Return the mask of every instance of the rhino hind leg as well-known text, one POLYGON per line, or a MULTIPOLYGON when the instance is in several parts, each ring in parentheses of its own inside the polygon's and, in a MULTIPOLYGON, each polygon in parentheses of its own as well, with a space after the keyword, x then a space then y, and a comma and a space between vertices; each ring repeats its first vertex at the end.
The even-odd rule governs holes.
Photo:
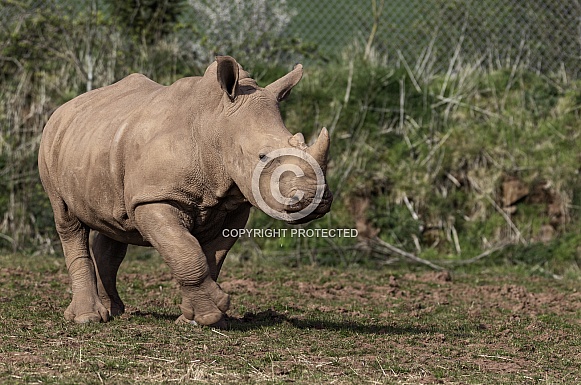
POLYGON ((49 195, 54 212, 56 228, 62 243, 67 268, 70 276, 73 296, 71 303, 63 314, 67 320, 73 320, 78 323, 105 322, 109 321, 109 312, 103 305, 97 294, 97 284, 94 264, 89 251, 89 228, 70 213, 64 201, 58 197, 49 195))
POLYGON ((93 241, 92 245, 93 257, 97 272, 97 286, 99 298, 103 304, 108 310, 111 316, 117 316, 123 314, 125 310, 125 306, 120 297, 116 285, 118 269, 125 257, 127 250, 127 244, 112 239, 98 232, 93 241))

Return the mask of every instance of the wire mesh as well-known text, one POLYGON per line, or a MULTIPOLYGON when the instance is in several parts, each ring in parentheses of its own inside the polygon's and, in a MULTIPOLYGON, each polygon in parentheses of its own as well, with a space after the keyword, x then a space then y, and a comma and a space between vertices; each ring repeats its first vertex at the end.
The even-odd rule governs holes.
MULTIPOLYGON (((355 45, 369 49, 389 62, 398 62, 404 58, 409 63, 427 62, 437 70, 447 70, 452 59, 459 63, 468 62, 497 67, 519 64, 546 74, 564 73, 571 78, 579 78, 581 74, 581 0, 333 0, 231 0, 183 0, 195 9, 199 3, 220 14, 233 14, 227 28, 240 26, 235 35, 251 35, 261 26, 242 23, 243 14, 229 11, 226 7, 250 9, 287 9, 290 22, 286 22, 283 35, 315 46, 317 54, 324 58, 338 56, 349 47, 355 45), (264 6, 271 3, 271 8, 264 6)), ((11 24, 13 6, 19 2, 0 0, 0 29, 11 24)), ((45 2, 37 0, 24 1, 29 10, 45 7, 45 2)), ((193 19, 184 22, 200 26, 207 15, 195 13, 193 19)), ((200 27, 198 40, 208 40, 208 32, 200 27)), ((88 1, 81 0, 73 3, 82 8, 88 1)))
POLYGON ((581 68, 581 4, 579 0, 476 0, 431 0, 427 1, 411 0, 334 0, 325 1, 287 0, 294 15, 286 34, 298 37, 303 41, 316 44, 321 54, 332 56, 354 43, 364 47, 370 42, 374 51, 391 61, 399 61, 403 57, 409 62, 430 59, 437 69, 446 69, 452 59, 481 63, 485 65, 502 66, 520 64, 544 73, 559 73, 564 71, 570 76, 579 77, 581 68))

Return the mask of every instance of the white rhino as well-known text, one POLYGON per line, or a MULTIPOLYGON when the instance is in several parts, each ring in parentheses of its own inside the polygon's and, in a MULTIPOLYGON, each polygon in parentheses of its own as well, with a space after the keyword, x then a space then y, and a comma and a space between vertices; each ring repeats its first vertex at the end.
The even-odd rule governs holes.
POLYGON ((80 323, 106 321, 125 310, 116 288, 116 276, 129 244, 155 247, 169 266, 182 291, 181 315, 178 321, 225 327, 224 314, 229 307, 229 297, 216 283, 224 258, 237 239, 225 236, 225 229, 239 229, 245 227, 251 206, 256 204, 256 167, 261 163, 262 172, 258 181, 259 191, 271 191, 260 198, 273 210, 270 214, 292 223, 303 223, 322 216, 330 210, 332 196, 320 171, 325 171, 330 138, 324 128, 313 145, 307 147, 301 134, 291 135, 283 123, 278 106, 302 77, 302 66, 298 65, 288 74, 263 89, 232 58, 223 55, 210 65, 203 76, 183 78, 168 86, 162 86, 140 74, 133 74, 112 85, 86 93, 66 103, 55 111, 44 129, 39 154, 39 170, 42 183, 49 197, 72 283, 72 301, 64 313, 66 318, 80 323), (282 149, 304 152, 305 157, 289 156, 269 158, 269 154, 282 149), (305 159, 315 159, 320 168, 318 174, 306 165, 305 159), (90 257, 88 238, 91 230, 97 231, 90 257), (312 208, 299 217, 288 215, 304 211, 307 206, 312 208), (291 172, 280 172, 280 165, 288 165, 291 172), (266 187, 274 176, 278 178, 270 190, 266 187))

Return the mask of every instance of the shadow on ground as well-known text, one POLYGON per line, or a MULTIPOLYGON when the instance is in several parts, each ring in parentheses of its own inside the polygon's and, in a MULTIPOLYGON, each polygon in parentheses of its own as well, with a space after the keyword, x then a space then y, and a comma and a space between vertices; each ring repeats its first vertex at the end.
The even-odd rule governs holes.
MULTIPOLYGON (((300 316, 293 316, 270 309, 258 312, 247 312, 241 317, 226 316, 227 330, 240 331, 248 331, 257 329, 285 324, 289 324, 298 329, 304 330, 308 329, 338 331, 351 333, 385 335, 417 335, 431 333, 453 334, 457 337, 465 336, 471 331, 466 329, 461 332, 457 331, 452 332, 448 329, 439 327, 433 324, 419 325, 401 325, 391 324, 386 321, 383 322, 370 320, 369 323, 355 321, 346 319, 344 320, 330 320, 322 318, 313 317, 307 318, 300 316)), ((160 320, 174 322, 180 315, 154 312, 133 311, 121 317, 132 316, 130 317, 151 318, 160 320)), ((473 331, 479 329, 476 324, 473 331)))
POLYGON ((369 324, 348 320, 335 321, 322 319, 313 318, 307 319, 295 316, 290 316, 270 309, 256 313, 247 313, 242 317, 227 317, 228 330, 246 331, 248 330, 288 323, 299 329, 311 329, 324 330, 343 331, 366 334, 418 334, 435 331, 431 328, 413 327, 409 326, 401 327, 381 323, 373 324, 369 324))

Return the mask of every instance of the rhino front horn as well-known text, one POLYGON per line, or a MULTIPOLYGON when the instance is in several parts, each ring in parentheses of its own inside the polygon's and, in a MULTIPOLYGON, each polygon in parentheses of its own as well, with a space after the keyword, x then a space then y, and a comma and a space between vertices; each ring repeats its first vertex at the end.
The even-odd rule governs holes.
POLYGON ((315 143, 310 146, 307 151, 319 164, 322 168, 326 168, 327 162, 328 153, 330 142, 329 135, 327 129, 323 127, 315 143))

